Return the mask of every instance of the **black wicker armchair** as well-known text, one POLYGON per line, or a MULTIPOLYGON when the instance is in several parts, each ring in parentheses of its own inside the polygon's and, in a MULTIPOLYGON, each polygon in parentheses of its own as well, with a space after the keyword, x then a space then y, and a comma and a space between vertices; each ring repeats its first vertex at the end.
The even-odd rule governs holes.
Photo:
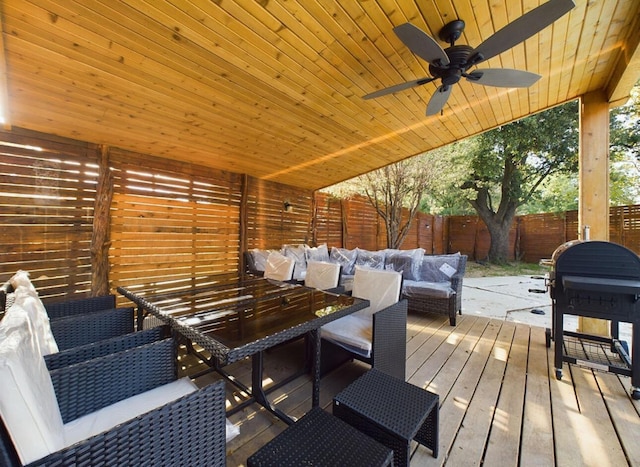
MULTIPOLYGON (((107 430, 47 455, 27 465, 81 465, 85 466, 104 465, 133 466, 144 465, 224 465, 226 457, 225 442, 225 398, 224 383, 220 381, 136 416, 107 430)), ((64 424, 75 419, 136 395, 176 380, 175 344, 172 339, 166 339, 125 351, 49 371, 64 424)), ((22 465, 4 422, 0 426, 0 465, 15 466, 22 465)))
POLYGON ((466 269, 467 255, 433 255, 424 257, 423 263, 435 259, 436 266, 446 262, 450 256, 456 265, 455 271, 451 276, 446 278, 447 282, 442 282, 434 284, 427 280, 433 280, 432 278, 412 283, 405 282, 402 297, 408 301, 408 312, 422 312, 443 314, 449 317, 450 325, 455 327, 457 315, 461 314, 462 306, 462 298, 463 280, 466 269), (451 293, 437 293, 442 291, 436 286, 444 284, 451 293), (435 285, 436 293, 430 288, 435 285))

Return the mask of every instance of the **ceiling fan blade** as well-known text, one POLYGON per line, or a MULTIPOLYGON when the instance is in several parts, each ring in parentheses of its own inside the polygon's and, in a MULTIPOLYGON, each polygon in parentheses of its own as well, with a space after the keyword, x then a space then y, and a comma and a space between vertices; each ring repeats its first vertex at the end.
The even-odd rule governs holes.
POLYGON ((495 33, 477 47, 472 55, 477 54, 478 59, 473 61, 474 64, 484 61, 505 51, 524 41, 548 26, 572 9, 575 5, 573 0, 549 0, 549 1, 530 11, 514 21, 510 23, 495 33))
POLYGON ((426 111, 427 116, 435 115, 440 112, 446 103, 452 90, 453 86, 449 85, 441 85, 437 90, 432 96, 428 104, 426 111))
POLYGON ((434 80, 436 78, 423 78, 421 79, 415 80, 399 84, 386 88, 377 91, 363 96, 363 99, 370 99, 375 98, 392 93, 400 91, 424 84, 428 83, 434 80))
POLYGON ((490 86, 514 88, 522 87, 522 88, 531 86, 542 77, 537 74, 520 70, 501 68, 489 68, 474 71, 466 75, 467 80, 474 83, 490 86))
POLYGON ((441 66, 445 66, 449 64, 449 59, 440 45, 431 37, 417 27, 410 23, 405 23, 398 26, 393 29, 396 34, 405 45, 414 53, 431 64, 438 62, 441 66))

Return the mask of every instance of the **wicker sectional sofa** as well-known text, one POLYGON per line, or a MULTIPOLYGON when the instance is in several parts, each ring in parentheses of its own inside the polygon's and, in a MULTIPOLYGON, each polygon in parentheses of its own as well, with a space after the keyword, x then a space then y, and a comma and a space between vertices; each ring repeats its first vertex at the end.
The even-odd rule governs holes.
POLYGON ((247 274, 262 275, 270 252, 275 251, 295 259, 294 280, 303 281, 308 261, 326 261, 339 263, 342 267, 340 286, 349 291, 355 267, 365 267, 377 269, 390 269, 402 272, 403 276, 402 298, 407 298, 409 312, 423 312, 444 314, 448 316, 452 326, 456 325, 456 316, 461 313, 463 279, 466 268, 467 256, 459 253, 440 255, 425 255, 423 249, 403 250, 388 249, 373 251, 356 248, 352 250, 334 247, 330 249, 324 244, 317 247, 310 247, 306 245, 286 245, 276 250, 253 249, 244 253, 245 267, 247 274))

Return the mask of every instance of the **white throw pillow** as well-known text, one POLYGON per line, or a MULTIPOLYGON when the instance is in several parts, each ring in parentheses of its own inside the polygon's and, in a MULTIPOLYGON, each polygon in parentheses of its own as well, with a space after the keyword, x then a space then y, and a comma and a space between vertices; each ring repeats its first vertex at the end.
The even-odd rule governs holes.
POLYGON ((29 273, 23 270, 19 270, 9 280, 14 290, 21 286, 27 287, 31 292, 36 292, 35 288, 32 284, 29 277, 29 273))
POLYGON ((31 323, 26 311, 22 307, 13 304, 0 322, 0 380, 2 389, 0 391, 0 413, 22 463, 27 464, 43 457, 62 448, 64 444, 63 431, 63 423, 51 379, 34 334, 31 323))
POLYGON ((31 322, 34 333, 41 351, 42 355, 48 355, 59 351, 57 344, 51 330, 49 317, 45 308, 36 291, 22 285, 15 290, 15 304, 23 308, 27 313, 31 322))

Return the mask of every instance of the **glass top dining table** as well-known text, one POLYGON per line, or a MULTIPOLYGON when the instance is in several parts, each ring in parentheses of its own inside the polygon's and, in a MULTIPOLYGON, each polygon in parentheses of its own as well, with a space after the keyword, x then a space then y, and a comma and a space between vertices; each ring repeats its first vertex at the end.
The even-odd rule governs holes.
POLYGON ((255 400, 287 422, 291 420, 274 410, 266 398, 262 384, 262 352, 276 345, 307 334, 312 344, 311 368, 313 381, 312 406, 319 405, 320 334, 319 329, 325 324, 369 306, 368 301, 346 295, 308 288, 298 284, 278 281, 257 277, 247 279, 239 278, 216 281, 206 285, 189 287, 163 292, 136 291, 135 287, 118 287, 117 291, 138 305, 138 320, 147 312, 160 319, 183 337, 199 345, 210 353, 217 369, 250 356, 252 360, 252 394, 255 400))

